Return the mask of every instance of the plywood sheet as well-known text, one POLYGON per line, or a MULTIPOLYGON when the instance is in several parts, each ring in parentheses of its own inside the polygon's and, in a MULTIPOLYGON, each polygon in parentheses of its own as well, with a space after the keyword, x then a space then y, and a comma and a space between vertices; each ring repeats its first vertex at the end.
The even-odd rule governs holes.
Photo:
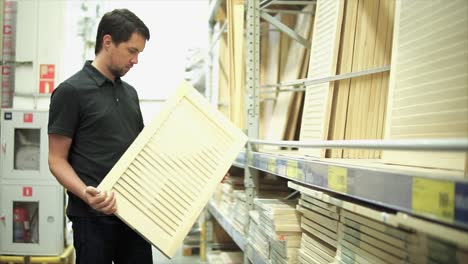
POLYGON ((206 204, 246 141, 246 136, 220 113, 205 99, 185 81, 178 89, 176 95, 166 102, 165 107, 140 134, 98 187, 102 191, 112 191, 116 193, 117 205, 116 215, 169 257, 173 256, 206 204))
MULTIPOLYGON (((468 57, 468 6, 468 2, 463 0, 456 0, 448 2, 439 0, 429 1, 396 1, 397 8, 390 85, 389 108, 385 135, 387 139, 466 138, 468 137, 468 57)), ((452 169, 461 171, 465 170, 467 153, 408 152, 384 151, 383 160, 388 163, 426 167, 452 169)))
MULTIPOLYGON (((343 13, 344 0, 335 1, 319 0, 317 3, 314 27, 313 32, 308 78, 322 78, 336 75, 337 58, 343 13)), ((330 90, 334 86, 330 83, 324 83, 307 87, 301 125, 300 140, 321 140, 326 139, 328 132, 328 123, 331 105, 331 101, 332 95, 330 90)), ((322 156, 322 150, 305 148, 300 151, 312 156, 322 156)))

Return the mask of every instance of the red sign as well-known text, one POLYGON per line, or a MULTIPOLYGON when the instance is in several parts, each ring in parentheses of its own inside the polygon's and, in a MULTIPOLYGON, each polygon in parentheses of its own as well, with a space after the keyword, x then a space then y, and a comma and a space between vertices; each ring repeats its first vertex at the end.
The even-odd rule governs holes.
POLYGON ((33 121, 33 113, 24 113, 23 120, 24 123, 32 123, 33 121))
POLYGON ((4 25, 3 30, 3 34, 8 35, 10 35, 13 31, 13 27, 10 25, 4 25))
POLYGON ((54 81, 42 80, 40 80, 39 87, 39 92, 43 94, 44 93, 52 93, 54 89, 54 81))
POLYGON ((32 195, 32 187, 23 187, 23 197, 31 197, 32 195))
POLYGON ((52 93, 54 89, 55 73, 55 65, 53 64, 42 64, 40 65, 39 74, 39 93, 52 93))

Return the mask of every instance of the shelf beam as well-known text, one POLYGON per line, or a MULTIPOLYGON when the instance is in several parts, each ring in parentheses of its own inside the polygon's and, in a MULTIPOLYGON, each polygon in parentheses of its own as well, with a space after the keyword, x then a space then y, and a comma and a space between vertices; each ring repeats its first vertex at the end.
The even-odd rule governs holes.
POLYGON ((254 152, 251 159, 247 160, 247 166, 315 188, 340 194, 352 199, 363 201, 392 209, 398 211, 409 213, 457 228, 468 230, 466 203, 468 199, 468 179, 458 176, 454 171, 444 171, 419 168, 395 166, 380 163, 376 161, 362 161, 358 163, 348 160, 330 160, 291 155, 285 156, 278 153, 270 153, 254 152), (428 208, 419 208, 417 201, 429 201, 435 200, 428 208), (434 195, 440 195, 451 197, 448 202, 441 201, 434 195), (441 187, 436 194, 430 189, 435 186, 441 187))
MULTIPOLYGON (((301 87, 319 84, 327 82, 336 81, 347 79, 380 73, 390 71, 390 65, 384 66, 365 70, 354 72, 341 74, 333 76, 323 78, 309 79, 297 79, 299 80, 281 82, 277 84, 272 84, 262 85, 261 88, 274 88, 278 87, 297 86, 301 86, 301 87)), ((302 91, 305 89, 297 89, 297 91, 302 91)), ((274 89, 273 92, 277 92, 274 89)), ((291 91, 294 89, 290 89, 291 91)), ((267 91, 262 91, 265 92, 267 91)))
POLYGON ((254 139, 250 139, 249 143, 257 145, 270 145, 283 147, 302 148, 316 148, 339 149, 345 148, 350 149, 367 149, 390 150, 426 151, 439 151, 462 152, 468 152, 468 138, 454 138, 452 139, 418 139, 396 140, 324 140, 302 141, 273 141, 254 139))
POLYGON ((265 20, 270 23, 281 31, 285 33, 295 40, 299 42, 301 44, 306 48, 310 48, 311 44, 311 42, 304 38, 295 31, 284 24, 279 20, 267 13, 268 12, 261 11, 260 14, 261 18, 265 20))

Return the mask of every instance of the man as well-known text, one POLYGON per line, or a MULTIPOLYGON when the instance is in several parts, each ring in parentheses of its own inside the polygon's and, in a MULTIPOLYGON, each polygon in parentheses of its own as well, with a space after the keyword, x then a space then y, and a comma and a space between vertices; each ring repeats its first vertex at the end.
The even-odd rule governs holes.
POLYGON ((67 214, 73 223, 74 245, 76 252, 76 263, 81 264, 117 264, 152 263, 151 245, 112 214, 116 211, 116 200, 113 193, 100 192, 96 187, 102 180, 138 135, 143 128, 143 121, 136 90, 131 86, 120 79, 138 62, 138 56, 144 49, 146 42, 151 37, 148 28, 137 16, 127 9, 119 9, 105 14, 99 23, 96 40, 95 57, 93 61, 87 61, 81 70, 58 86, 51 98, 48 129, 49 137, 49 164, 51 172, 67 190, 69 195, 67 214))

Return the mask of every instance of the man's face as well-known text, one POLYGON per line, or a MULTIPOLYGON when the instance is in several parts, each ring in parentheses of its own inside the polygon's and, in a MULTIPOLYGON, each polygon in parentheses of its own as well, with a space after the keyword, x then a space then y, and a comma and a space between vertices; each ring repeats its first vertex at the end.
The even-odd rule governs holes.
POLYGON ((138 33, 133 33, 130 38, 127 42, 122 42, 116 46, 112 41, 109 54, 110 58, 108 68, 109 66, 109 70, 116 78, 124 76, 133 66, 133 65, 138 63, 138 59, 139 53, 143 51, 146 43, 146 39, 138 33))

